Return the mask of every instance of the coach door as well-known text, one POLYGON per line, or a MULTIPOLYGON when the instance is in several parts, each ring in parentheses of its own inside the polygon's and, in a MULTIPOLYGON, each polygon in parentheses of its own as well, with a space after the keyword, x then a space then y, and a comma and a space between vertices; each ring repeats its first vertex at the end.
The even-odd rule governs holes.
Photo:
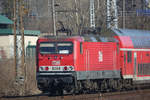
POLYGON ((126 75, 126 67, 127 63, 126 65, 127 61, 127 55, 125 51, 124 54, 124 75, 126 75))
POLYGON ((137 72, 137 52, 134 52, 134 78, 136 78, 137 72))
POLYGON ((132 51, 124 51, 124 75, 130 75, 132 72, 132 61, 133 63, 132 58, 132 51))

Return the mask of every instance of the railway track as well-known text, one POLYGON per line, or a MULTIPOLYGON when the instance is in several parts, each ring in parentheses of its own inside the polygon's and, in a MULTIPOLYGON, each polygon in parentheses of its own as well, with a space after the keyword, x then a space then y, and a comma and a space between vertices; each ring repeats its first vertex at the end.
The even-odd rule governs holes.
POLYGON ((146 89, 148 90, 136 90, 132 91, 118 92, 104 93, 88 94, 73 95, 57 96, 50 96, 47 94, 34 95, 30 96, 18 97, 4 97, 0 98, 0 100, 149 100, 150 96, 150 89, 146 89))

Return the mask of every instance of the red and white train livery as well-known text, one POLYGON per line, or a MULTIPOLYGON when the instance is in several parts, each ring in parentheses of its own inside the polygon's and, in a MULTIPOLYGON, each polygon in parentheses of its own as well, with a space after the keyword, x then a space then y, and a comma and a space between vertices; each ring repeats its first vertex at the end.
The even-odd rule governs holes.
POLYGON ((104 38, 100 36, 94 35, 75 36, 59 37, 60 36, 54 37, 40 37, 37 42, 37 77, 39 88, 42 90, 47 90, 52 92, 54 90, 65 90, 68 92, 74 90, 80 91, 85 90, 104 90, 109 88, 116 89, 120 86, 121 88, 128 87, 131 83, 136 82, 144 83, 150 80, 150 31, 131 30, 125 29, 113 30, 116 35, 112 38, 104 38))

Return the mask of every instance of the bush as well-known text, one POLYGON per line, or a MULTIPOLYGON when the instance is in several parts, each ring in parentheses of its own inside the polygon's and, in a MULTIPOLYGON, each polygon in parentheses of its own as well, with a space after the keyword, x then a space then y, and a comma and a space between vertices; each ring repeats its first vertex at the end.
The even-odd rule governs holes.
POLYGON ((31 59, 26 59, 25 68, 25 83, 21 85, 16 83, 16 73, 13 61, 13 59, 2 59, 4 60, 0 60, 0 96, 12 96, 27 95, 31 95, 36 94, 41 92, 37 89, 36 78, 36 68, 35 61, 31 59))

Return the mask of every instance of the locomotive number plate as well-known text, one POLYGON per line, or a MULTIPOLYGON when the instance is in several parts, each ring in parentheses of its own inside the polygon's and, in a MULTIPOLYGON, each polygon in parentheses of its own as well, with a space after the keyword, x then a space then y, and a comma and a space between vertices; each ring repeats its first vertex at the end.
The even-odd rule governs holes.
POLYGON ((57 71, 61 70, 60 66, 53 66, 52 69, 53 71, 57 71))

